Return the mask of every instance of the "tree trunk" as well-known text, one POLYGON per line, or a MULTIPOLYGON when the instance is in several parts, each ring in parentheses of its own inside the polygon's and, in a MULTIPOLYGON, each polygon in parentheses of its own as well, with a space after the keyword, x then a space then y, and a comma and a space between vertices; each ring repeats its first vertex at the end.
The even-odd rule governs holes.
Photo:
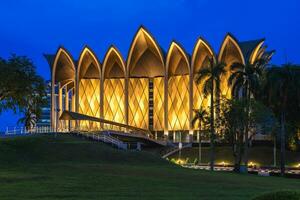
POLYGON ((249 117, 250 107, 250 91, 249 86, 247 83, 246 92, 246 101, 247 99, 246 106, 246 112, 247 118, 246 116, 245 131, 245 135, 244 133, 245 138, 244 153, 244 164, 247 170, 248 166, 248 155, 249 139, 249 121, 250 115, 249 117))
POLYGON ((283 111, 281 114, 281 134, 280 132, 281 140, 281 147, 280 158, 281 156, 280 162, 281 176, 284 176, 285 174, 285 114, 283 111))
POLYGON ((210 110, 211 114, 210 119, 210 127, 211 131, 210 138, 210 170, 214 171, 214 156, 215 158, 214 151, 214 142, 215 138, 214 127, 214 77, 211 77, 211 95, 210 110))
POLYGON ((273 153, 273 166, 276 167, 276 162, 277 164, 276 158, 277 154, 276 156, 276 149, 277 151, 276 146, 276 136, 275 134, 274 139, 273 153))
POLYGON ((198 162, 199 166, 200 165, 202 161, 202 157, 201 152, 202 154, 201 150, 202 146, 201 148, 201 139, 202 141, 201 132, 201 121, 198 123, 200 123, 199 128, 199 149, 198 162))
POLYGON ((243 134, 244 136, 243 131, 243 129, 239 134, 238 132, 236 143, 237 143, 236 146, 236 151, 234 171, 239 173, 240 172, 240 168, 242 160, 243 150, 243 139, 244 141, 243 134))

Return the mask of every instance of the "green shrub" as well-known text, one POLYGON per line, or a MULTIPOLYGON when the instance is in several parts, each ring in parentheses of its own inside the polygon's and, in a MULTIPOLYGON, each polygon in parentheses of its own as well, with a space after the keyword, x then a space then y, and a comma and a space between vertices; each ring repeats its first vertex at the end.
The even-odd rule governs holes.
POLYGON ((300 200, 300 194, 299 192, 291 191, 276 191, 278 192, 274 192, 261 195, 254 198, 252 199, 255 200, 300 200))

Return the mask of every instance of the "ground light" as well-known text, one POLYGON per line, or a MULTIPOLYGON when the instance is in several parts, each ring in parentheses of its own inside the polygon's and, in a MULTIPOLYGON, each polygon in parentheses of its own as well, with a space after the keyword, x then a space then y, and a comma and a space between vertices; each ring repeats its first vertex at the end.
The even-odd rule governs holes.
POLYGON ((223 161, 218 164, 224 167, 228 166, 230 164, 227 162, 223 161))
POLYGON ((251 161, 248 163, 248 167, 249 167, 253 168, 254 166, 254 168, 258 166, 259 166, 259 164, 255 162, 251 161))

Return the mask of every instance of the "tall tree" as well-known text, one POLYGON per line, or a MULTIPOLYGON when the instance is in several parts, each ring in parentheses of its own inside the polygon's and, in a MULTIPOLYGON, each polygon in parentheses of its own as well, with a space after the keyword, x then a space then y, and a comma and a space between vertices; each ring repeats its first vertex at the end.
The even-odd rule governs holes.
POLYGON ((209 60, 209 65, 204 67, 200 69, 196 77, 196 83, 198 84, 203 83, 203 92, 205 96, 211 95, 210 96, 210 169, 214 171, 214 163, 215 157, 214 148, 215 138, 216 138, 214 125, 215 121, 215 115, 214 117, 215 109, 214 111, 215 105, 214 97, 216 96, 216 91, 220 91, 219 87, 220 85, 221 79, 221 75, 222 75, 226 72, 225 69, 226 64, 224 63, 220 63, 217 61, 212 57, 210 57, 209 60))
POLYGON ((11 108, 14 112, 18 111, 25 114, 24 118, 19 121, 24 122, 26 126, 37 120, 40 114, 40 107, 46 102, 45 83, 41 76, 37 75, 35 66, 30 59, 24 56, 19 56, 13 55, 7 60, 0 58, 0 113, 11 108))
POLYGON ((232 87, 234 95, 238 97, 240 92, 242 92, 241 97, 246 100, 246 110, 247 116, 244 131, 245 131, 244 138, 245 136, 244 159, 244 163, 246 168, 248 165, 248 158, 249 136, 249 127, 250 103, 251 95, 255 95, 260 85, 262 75, 265 69, 266 64, 268 63, 268 59, 258 59, 253 63, 248 62, 245 64, 237 62, 233 63, 230 67, 232 72, 228 80, 228 85, 232 87))
POLYGON ((287 133, 286 130, 286 126, 288 121, 290 122, 298 120, 299 122, 299 114, 298 114, 300 110, 299 106, 300 98, 300 67, 295 65, 290 64, 286 64, 281 67, 274 66, 268 69, 266 76, 266 83, 264 88, 264 92, 266 97, 266 103, 271 107, 273 111, 277 116, 279 120, 280 124, 280 161, 281 175, 284 176, 285 172, 285 149, 287 133))
POLYGON ((207 117, 208 113, 202 107, 198 110, 194 110, 195 114, 192 120, 192 124, 194 128, 196 124, 198 121, 198 126, 199 128, 198 133, 199 147, 198 160, 198 164, 202 164, 201 163, 202 158, 201 160, 202 155, 201 148, 202 139, 203 125, 206 125, 207 117))
POLYGON ((221 111, 219 119, 220 121, 220 127, 225 134, 225 138, 232 146, 233 154, 234 158, 234 172, 240 172, 240 167, 244 152, 245 148, 244 149, 245 126, 248 122, 250 129, 255 130, 252 135, 249 137, 253 137, 258 131, 264 134, 270 133, 275 125, 276 121, 273 112, 267 107, 260 102, 255 100, 251 99, 250 106, 250 114, 247 113, 247 109, 249 102, 245 99, 226 99, 222 101, 222 105, 220 111, 221 111))

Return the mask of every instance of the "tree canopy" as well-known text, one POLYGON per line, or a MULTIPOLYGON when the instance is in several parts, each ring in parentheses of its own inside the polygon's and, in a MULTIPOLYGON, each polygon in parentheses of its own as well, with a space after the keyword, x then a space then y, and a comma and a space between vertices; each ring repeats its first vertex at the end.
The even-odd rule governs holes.
POLYGON ((30 121, 34 120, 35 121, 38 119, 41 113, 41 106, 45 104, 46 102, 45 82, 43 78, 37 74, 36 69, 32 61, 28 57, 24 56, 18 56, 13 54, 10 58, 6 59, 0 58, 0 113, 10 109, 16 112, 24 113, 25 117, 19 121, 24 122, 27 128, 30 121))

